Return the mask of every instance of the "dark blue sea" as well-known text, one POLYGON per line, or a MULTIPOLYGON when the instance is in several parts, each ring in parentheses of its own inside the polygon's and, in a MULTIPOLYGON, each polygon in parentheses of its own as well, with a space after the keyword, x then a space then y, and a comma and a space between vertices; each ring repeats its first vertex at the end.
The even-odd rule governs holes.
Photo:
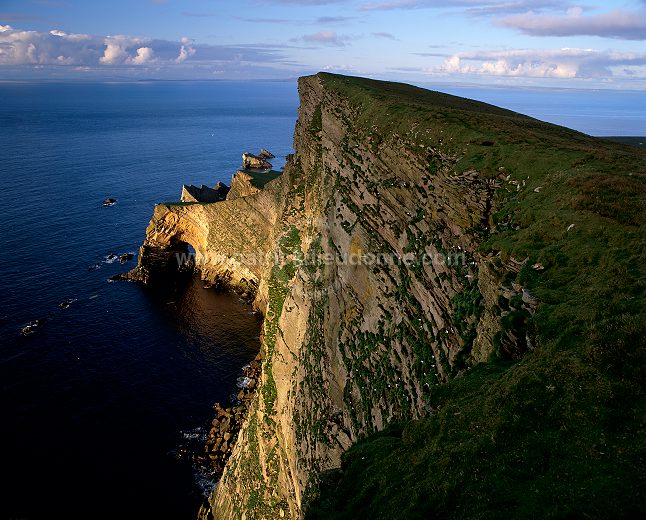
POLYGON ((184 83, 110 84, 0 84, 0 251, 0 444, 3 487, 0 500, 0 518, 153 518, 194 519, 201 492, 190 464, 174 457, 185 433, 210 421, 214 401, 226 401, 235 389, 241 368, 258 353, 260 322, 239 298, 204 289, 198 280, 157 294, 127 282, 108 283, 109 276, 134 268, 136 259, 124 264, 106 261, 109 254, 137 253, 156 202, 179 199, 182 183, 229 183, 244 151, 270 150, 277 156, 276 167, 290 151, 298 101, 294 84, 184 83), (46 321, 30 336, 22 337, 20 328, 38 318, 46 321), (114 207, 101 206, 107 196, 118 200, 114 207), (72 299, 67 310, 58 306, 72 299))
MULTIPOLYGON (((182 183, 209 184, 229 182, 243 152, 267 148, 277 156, 278 167, 290 151, 298 101, 295 83, 144 82, 136 83, 0 83, 0 262, 0 445, 3 482, 0 518, 153 518, 192 519, 203 492, 192 466, 174 455, 188 433, 210 421, 214 401, 226 401, 235 390, 241 367, 259 351, 259 320, 239 298, 206 289, 196 280, 154 292, 126 282, 108 283, 109 276, 134 268, 136 258, 126 264, 110 261, 110 254, 137 253, 156 202, 178 199, 182 183), (30 336, 21 335, 21 328, 37 319, 44 321, 30 336), (114 207, 101 206, 107 196, 118 200, 114 207)), ((644 94, 593 92, 442 88, 448 92, 474 97, 596 135, 646 135, 644 94)))

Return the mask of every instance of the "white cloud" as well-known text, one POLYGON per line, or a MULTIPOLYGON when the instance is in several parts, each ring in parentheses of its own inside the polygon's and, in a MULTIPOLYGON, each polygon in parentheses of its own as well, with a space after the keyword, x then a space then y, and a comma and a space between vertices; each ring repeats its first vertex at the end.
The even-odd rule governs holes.
POLYGON ((11 67, 13 76, 28 75, 32 77, 37 73, 24 71, 44 70, 43 75, 50 74, 74 74, 74 71, 94 72, 105 76, 113 73, 110 69, 119 69, 122 74, 155 77, 202 77, 214 70, 224 70, 233 75, 248 77, 250 66, 258 73, 258 77, 272 77, 280 74, 279 69, 294 70, 296 64, 287 60, 284 54, 284 47, 264 44, 214 45, 198 44, 188 37, 174 41, 123 35, 103 36, 69 33, 55 28, 44 32, 19 30, 7 25, 0 25, 0 75, 3 68, 11 67))
POLYGON ((636 53, 623 53, 598 51, 591 49, 579 49, 566 48, 553 50, 512 50, 461 52, 448 57, 440 68, 425 70, 430 74, 443 73, 469 75, 503 76, 544 78, 607 78, 618 75, 634 74, 646 65, 646 54, 636 53))
POLYGON ((358 69, 351 65, 325 65, 321 70, 329 72, 338 73, 351 73, 355 74, 359 73, 358 69))
POLYGON ((75 62, 74 61, 72 57, 66 57, 62 55, 61 55, 57 57, 57 63, 61 65, 71 65, 75 62))
POLYGON ((122 35, 105 37, 104 42, 104 47, 103 55, 99 60, 100 63, 105 65, 140 64, 144 64, 152 58, 153 50, 149 47, 143 47, 142 44, 149 43, 150 40, 122 35))
POLYGON ((103 55, 100 59, 100 63, 109 65, 116 64, 120 64, 126 61, 129 56, 125 48, 127 44, 118 37, 114 38, 105 38, 105 49, 103 55))
POLYGON ((181 46, 179 54, 175 60, 176 63, 182 63, 190 57, 194 55, 196 51, 193 46, 193 40, 186 37, 181 38, 181 46))
POLYGON ((127 62, 133 64, 138 65, 142 65, 154 61, 154 52, 152 48, 148 47, 142 47, 137 49, 136 54, 133 58, 129 58, 127 62))

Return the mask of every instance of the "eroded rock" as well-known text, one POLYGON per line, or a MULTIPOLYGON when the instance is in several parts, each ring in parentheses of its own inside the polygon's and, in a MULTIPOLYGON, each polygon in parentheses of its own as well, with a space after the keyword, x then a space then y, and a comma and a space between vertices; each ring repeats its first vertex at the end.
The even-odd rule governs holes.
POLYGON ((266 156, 255 155, 247 152, 242 155, 243 165, 244 169, 250 169, 267 170, 272 168, 272 164, 267 160, 266 156))

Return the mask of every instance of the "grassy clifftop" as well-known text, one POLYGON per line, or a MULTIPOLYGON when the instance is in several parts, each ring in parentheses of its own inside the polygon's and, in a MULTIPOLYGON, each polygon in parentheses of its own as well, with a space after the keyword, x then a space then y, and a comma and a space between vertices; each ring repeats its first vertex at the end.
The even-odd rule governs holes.
POLYGON ((353 127, 377 149, 384 136, 413 132, 415 144, 427 157, 430 174, 447 166, 437 156, 454 158, 449 175, 461 175, 473 170, 496 186, 488 218, 468 230, 478 238, 480 255, 491 257, 492 268, 501 267, 501 285, 522 286, 526 298, 539 302, 535 315, 512 303, 502 301, 490 312, 500 316, 501 327, 531 338, 526 354, 513 356, 498 347, 488 362, 477 365, 431 393, 428 418, 397 425, 361 441, 345 454, 342 471, 330 471, 322 481, 321 496, 308 507, 308 518, 434 518, 628 517, 644 514, 646 406, 644 386, 646 379, 646 153, 636 148, 599 139, 484 104, 399 84, 320 74, 324 87, 339 94, 356 112, 353 127), (512 259, 521 265, 516 273, 502 269, 512 259))

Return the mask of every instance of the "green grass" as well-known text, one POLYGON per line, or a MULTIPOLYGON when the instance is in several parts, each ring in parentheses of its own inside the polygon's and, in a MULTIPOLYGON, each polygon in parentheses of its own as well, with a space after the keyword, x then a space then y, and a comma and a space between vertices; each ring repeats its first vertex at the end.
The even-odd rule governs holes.
POLYGON ((272 170, 266 171, 247 170, 241 170, 252 177, 251 183, 257 188, 262 189, 269 182, 279 177, 283 173, 280 171, 272 170))
MULTIPOLYGON (((528 261, 519 274, 505 275, 508 283, 515 279, 541 301, 535 316, 512 313, 501 319, 503 327, 536 332, 535 348, 515 362, 502 353, 434 391, 429 402, 430 416, 363 439, 343 456, 343 471, 327 476, 318 499, 309 505, 308 519, 401 518, 628 518, 646 515, 646 421, 646 325, 646 154, 638 148, 589 136, 488 105, 404 85, 324 74, 320 76, 326 87, 345 97, 359 112, 351 123, 358 135, 405 135, 413 123, 430 131, 418 133, 415 145, 421 149, 442 145, 443 153, 456 155, 455 174, 474 169, 501 182, 493 201, 491 230, 481 233, 480 253, 528 261), (540 273, 530 267, 538 261, 546 268, 540 273), (510 180, 522 185, 518 191, 510 180)), ((465 319, 479 312, 479 293, 469 290, 453 300, 454 312, 465 319)))

